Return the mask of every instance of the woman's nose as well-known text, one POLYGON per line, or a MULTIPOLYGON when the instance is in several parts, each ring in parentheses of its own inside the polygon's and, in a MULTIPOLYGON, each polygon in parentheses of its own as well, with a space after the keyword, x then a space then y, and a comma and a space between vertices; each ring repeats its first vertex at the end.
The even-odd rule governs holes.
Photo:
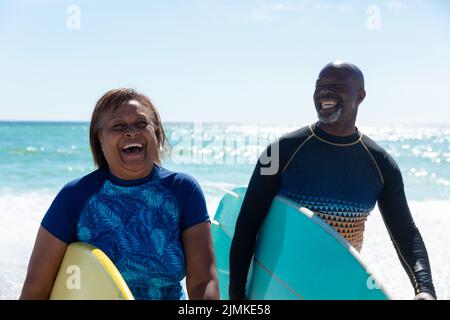
POLYGON ((129 137, 133 137, 136 136, 139 132, 139 131, 136 127, 132 125, 133 126, 128 126, 127 130, 125 134, 125 135, 129 137))

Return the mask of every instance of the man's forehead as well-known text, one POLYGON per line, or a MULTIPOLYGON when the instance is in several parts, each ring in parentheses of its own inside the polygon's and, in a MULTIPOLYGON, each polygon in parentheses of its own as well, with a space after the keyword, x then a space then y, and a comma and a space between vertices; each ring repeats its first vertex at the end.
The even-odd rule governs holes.
POLYGON ((319 75, 317 81, 324 80, 329 80, 348 81, 352 81, 355 77, 354 73, 347 69, 333 68, 329 68, 322 70, 319 75))
POLYGON ((331 63, 330 63, 323 68, 319 74, 318 78, 316 83, 344 83, 346 84, 351 83, 352 85, 359 86, 364 89, 364 77, 360 69, 356 65, 342 61, 336 61, 331 63))

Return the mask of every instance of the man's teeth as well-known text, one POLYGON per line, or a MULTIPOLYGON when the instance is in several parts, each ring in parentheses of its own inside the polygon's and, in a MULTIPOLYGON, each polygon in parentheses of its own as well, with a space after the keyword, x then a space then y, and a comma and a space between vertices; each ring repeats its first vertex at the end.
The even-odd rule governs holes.
POLYGON ((337 103, 337 101, 323 101, 321 104, 321 105, 323 109, 327 109, 336 107, 337 103))

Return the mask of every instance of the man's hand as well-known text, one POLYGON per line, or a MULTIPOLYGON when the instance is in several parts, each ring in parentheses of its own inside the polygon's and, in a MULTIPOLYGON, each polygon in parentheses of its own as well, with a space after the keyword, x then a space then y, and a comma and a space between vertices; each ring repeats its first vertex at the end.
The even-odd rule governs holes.
POLYGON ((430 293, 424 292, 420 292, 422 293, 418 293, 415 297, 414 300, 436 300, 430 293))

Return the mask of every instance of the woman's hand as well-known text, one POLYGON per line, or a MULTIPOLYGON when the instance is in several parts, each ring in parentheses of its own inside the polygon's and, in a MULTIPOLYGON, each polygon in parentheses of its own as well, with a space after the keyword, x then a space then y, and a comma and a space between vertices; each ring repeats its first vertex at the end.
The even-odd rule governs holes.
POLYGON ((40 226, 28 267, 27 275, 24 284, 20 298, 21 300, 36 299, 48 299, 50 295, 58 271, 67 248, 67 244, 57 238, 40 226))
POLYGON ((209 222, 205 222, 187 229, 182 234, 182 239, 186 263, 186 283, 189 299, 196 300, 216 300, 220 299, 218 283, 216 270, 214 250, 211 232, 211 226, 209 222))

